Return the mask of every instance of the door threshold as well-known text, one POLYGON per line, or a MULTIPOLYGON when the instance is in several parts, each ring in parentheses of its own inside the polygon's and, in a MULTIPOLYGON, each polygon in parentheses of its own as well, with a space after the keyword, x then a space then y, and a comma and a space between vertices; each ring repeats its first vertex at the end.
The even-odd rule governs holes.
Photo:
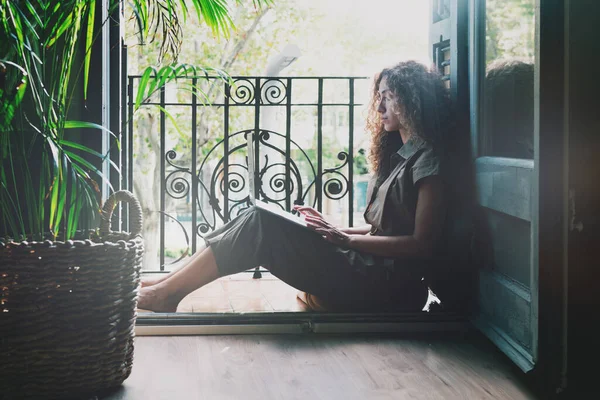
POLYGON ((287 313, 216 314, 169 313, 138 316, 135 331, 137 336, 184 335, 224 335, 247 334, 298 334, 307 333, 324 334, 347 333, 421 333, 444 332, 466 332, 472 326, 466 316, 452 313, 421 313, 368 314, 336 313, 287 313))

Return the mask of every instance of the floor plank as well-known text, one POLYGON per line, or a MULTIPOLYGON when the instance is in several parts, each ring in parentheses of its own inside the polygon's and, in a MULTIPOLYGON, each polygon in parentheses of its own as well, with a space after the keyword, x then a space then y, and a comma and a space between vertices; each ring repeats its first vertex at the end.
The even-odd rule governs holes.
POLYGON ((423 339, 396 337, 321 335, 234 335, 228 336, 137 337, 133 373, 119 390, 103 398, 108 400, 251 399, 329 399, 536 399, 525 385, 513 365, 486 340, 469 338, 423 339))

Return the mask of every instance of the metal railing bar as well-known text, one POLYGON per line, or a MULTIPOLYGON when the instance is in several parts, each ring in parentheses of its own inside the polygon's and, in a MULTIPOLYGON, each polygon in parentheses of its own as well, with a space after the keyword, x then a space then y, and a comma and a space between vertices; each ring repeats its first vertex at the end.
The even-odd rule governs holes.
POLYGON ((197 174, 197 147, 196 149, 197 141, 197 106, 196 108, 197 100, 197 79, 193 79, 192 82, 193 87, 192 90, 192 122, 191 120, 192 128, 192 144, 191 148, 192 156, 191 166, 192 172, 192 210, 192 228, 191 232, 192 242, 192 254, 194 254, 196 250, 197 240, 196 230, 197 218, 197 212, 196 205, 198 197, 198 187, 195 183, 195 178, 197 174))
MULTIPOLYGON (((260 169, 261 169, 259 161, 260 157, 259 135, 260 129, 260 118, 261 96, 261 88, 260 84, 261 78, 255 78, 255 89, 254 93, 255 113, 255 124, 254 133, 252 139, 254 142, 254 155, 248 155, 249 157, 254 156, 254 164, 255 168, 254 173, 254 188, 250 188, 250 190, 254 190, 255 198, 260 200, 260 169)), ((253 278, 257 279, 263 277, 258 267, 256 267, 253 272, 253 278)))
POLYGON ((260 176, 259 176, 261 168, 260 163, 260 150, 259 141, 260 119, 261 96, 260 87, 260 78, 255 78, 255 95, 254 100, 255 104, 255 123, 253 140, 254 142, 254 157, 255 175, 254 179, 255 187, 253 188, 255 196, 258 200, 260 197, 259 193, 260 183, 260 176))
POLYGON ((160 113, 160 150, 161 154, 160 161, 161 180, 160 201, 160 257, 159 264, 161 270, 164 270, 165 250, 165 214, 164 216, 166 201, 165 161, 166 151, 166 120, 164 111, 165 107, 165 96, 166 92, 165 87, 162 87, 160 91, 161 108, 160 113))
POLYGON ((353 173, 354 137, 354 96, 355 94, 354 79, 350 78, 349 81, 349 121, 348 123, 349 129, 348 170, 348 184, 349 196, 348 200, 349 214, 349 221, 348 219, 349 226, 353 226, 353 200, 354 202, 353 173))
MULTIPOLYGON (((228 103, 222 102, 224 103, 198 104, 197 103, 197 107, 223 107, 227 105, 230 107, 255 107, 254 103, 248 104, 244 104, 228 103)), ((291 103, 292 106, 311 106, 313 107, 321 105, 325 107, 346 107, 351 105, 350 103, 321 103, 323 104, 315 103, 291 103)), ((163 105, 170 106, 192 106, 192 102, 182 102, 172 103, 168 102, 163 105)), ((287 104, 261 104, 261 107, 285 107, 287 104)), ((162 103, 158 102, 144 102, 141 106, 162 105, 162 103)), ((354 103, 353 105, 358 106, 365 105, 362 103, 354 103)))
POLYGON ((322 175, 323 171, 322 158, 322 138, 323 116, 323 107, 322 103, 323 97, 323 79, 318 79, 318 95, 317 116, 318 120, 317 135, 317 172, 316 187, 317 207, 319 211, 322 211, 322 175))
MULTIPOLYGON (((127 134, 129 145, 127 149, 127 161, 128 169, 127 174, 128 178, 126 188, 133 193, 134 189, 133 184, 133 171, 134 167, 133 156, 133 130, 134 126, 133 115, 134 110, 133 89, 134 80, 130 77, 128 80, 127 94, 128 98, 128 130, 127 134)), ((125 221, 125 227, 126 231, 129 231, 129 218, 127 217, 125 221)), ((127 209, 129 210, 129 206, 127 209)))
MULTIPOLYGON (((321 79, 332 80, 346 80, 350 78, 355 79, 363 80, 370 79, 369 77, 361 76, 302 76, 282 77, 264 76, 256 75, 252 76, 233 76, 230 78, 234 81, 238 79, 249 79, 254 80, 258 79, 273 80, 280 80, 290 78, 296 80, 317 80, 321 79)), ((187 76, 178 78, 179 80, 188 79, 198 78, 206 81, 207 80, 221 79, 219 76, 213 76, 197 75, 195 76, 187 76)), ((142 78, 142 75, 129 75, 130 78, 135 78, 137 79, 142 78)), ((447 51, 450 48, 445 48, 447 51)))
POLYGON ((224 153, 225 157, 224 162, 224 199, 225 204, 223 206, 224 219, 228 221, 230 217, 229 208, 229 175, 228 171, 229 167, 229 149, 230 145, 229 140, 229 107, 230 85, 226 83, 225 84, 224 122, 224 153))
POLYGON ((291 194, 290 190, 291 184, 290 170, 291 150, 291 116, 292 112, 291 108, 292 86, 292 81, 289 77, 287 80, 286 93, 286 138, 285 161, 285 176, 286 210, 291 210, 291 194))

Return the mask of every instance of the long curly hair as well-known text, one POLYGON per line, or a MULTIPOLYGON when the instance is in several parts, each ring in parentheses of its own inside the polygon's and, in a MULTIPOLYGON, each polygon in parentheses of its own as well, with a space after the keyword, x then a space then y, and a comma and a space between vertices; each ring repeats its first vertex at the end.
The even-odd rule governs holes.
POLYGON ((371 136, 371 142, 369 158, 372 169, 379 177, 386 176, 389 172, 389 161, 390 155, 397 151, 403 143, 398 132, 385 132, 378 108, 380 96, 379 87, 381 80, 385 77, 395 100, 391 110, 399 117, 401 130, 406 130, 412 135, 416 135, 431 143, 431 145, 444 152, 448 131, 453 128, 452 113, 452 105, 448 90, 444 85, 439 73, 433 69, 429 69, 417 61, 406 61, 383 70, 375 76, 371 99, 369 104, 366 127, 371 136))

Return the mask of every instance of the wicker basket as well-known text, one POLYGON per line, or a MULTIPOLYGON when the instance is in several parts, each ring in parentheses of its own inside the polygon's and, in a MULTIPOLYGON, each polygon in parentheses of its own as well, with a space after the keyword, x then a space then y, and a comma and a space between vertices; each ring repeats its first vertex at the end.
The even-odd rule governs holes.
POLYGON ((130 375, 133 358, 133 343, 139 278, 143 253, 143 241, 141 237, 142 219, 140 204, 130 192, 122 191, 113 194, 103 206, 99 237, 91 232, 80 233, 77 239, 64 242, 16 242, 0 240, 0 399, 39 398, 49 399, 88 398, 103 390, 120 385, 130 375), (110 220, 116 203, 123 200, 130 203, 132 234, 109 231, 110 220))

